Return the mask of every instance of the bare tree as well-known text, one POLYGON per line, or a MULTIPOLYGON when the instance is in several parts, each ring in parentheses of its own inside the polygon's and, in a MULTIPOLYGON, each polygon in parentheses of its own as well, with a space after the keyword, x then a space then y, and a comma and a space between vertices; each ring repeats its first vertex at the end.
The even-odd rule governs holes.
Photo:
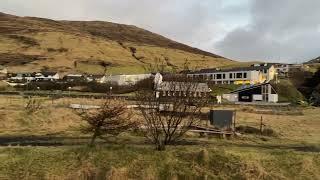
POLYGON ((201 109, 207 103, 208 95, 208 87, 202 87, 207 84, 192 82, 185 78, 177 78, 174 80, 172 76, 170 81, 162 82, 160 87, 155 87, 155 91, 139 91, 137 95, 139 106, 138 106, 144 120, 142 129, 148 139, 155 145, 157 150, 165 150, 165 146, 173 143, 177 141, 193 126, 198 125, 200 122, 201 109))
POLYGON ((154 57, 154 60, 152 64, 148 64, 143 67, 146 73, 147 72, 158 72, 163 73, 165 72, 167 67, 165 63, 161 59, 156 57, 155 59, 154 57))
POLYGON ((32 98, 30 95, 28 98, 27 104, 26 102, 25 108, 26 112, 30 114, 35 112, 41 109, 42 105, 42 101, 40 99, 32 98))
POLYGON ((117 135, 120 133, 135 127, 135 122, 131 121, 131 112, 128 111, 125 103, 109 99, 107 99, 103 104, 100 109, 90 110, 82 110, 79 114, 83 120, 87 122, 87 126, 83 127, 83 132, 87 133, 91 133, 92 135, 91 141, 89 145, 92 146, 94 145, 96 138, 100 137, 107 134, 113 135, 117 135))

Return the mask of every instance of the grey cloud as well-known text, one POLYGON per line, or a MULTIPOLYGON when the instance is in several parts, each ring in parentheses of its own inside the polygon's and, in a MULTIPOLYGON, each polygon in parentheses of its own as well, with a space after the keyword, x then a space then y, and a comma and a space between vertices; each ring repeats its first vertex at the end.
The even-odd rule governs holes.
POLYGON ((316 0, 301 1, 299 0, 281 0, 283 1, 273 0, 264 1, 258 0, 252 1, 251 14, 251 22, 246 27, 238 28, 231 32, 221 41, 215 44, 215 48, 222 54, 233 59, 258 60, 282 61, 299 62, 316 57, 320 55, 319 47, 320 35, 318 28, 320 24, 320 12, 318 9, 320 6, 320 1, 316 0))

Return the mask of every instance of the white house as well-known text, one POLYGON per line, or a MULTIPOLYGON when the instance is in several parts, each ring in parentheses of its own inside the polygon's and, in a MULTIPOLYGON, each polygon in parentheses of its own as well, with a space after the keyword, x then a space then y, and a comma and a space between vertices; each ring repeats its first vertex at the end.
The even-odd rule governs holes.
POLYGON ((102 78, 104 78, 104 75, 87 75, 86 78, 88 82, 101 82, 102 78))
POLYGON ((9 76, 8 81, 31 81, 35 80, 35 78, 34 73, 10 73, 9 76))
POLYGON ((101 78, 100 82, 103 83, 107 83, 107 82, 116 84, 121 86, 124 85, 134 85, 138 82, 145 79, 149 78, 153 75, 151 74, 135 74, 133 75, 113 75, 107 76, 107 75, 102 78, 101 78))
POLYGON ((310 67, 309 66, 302 64, 286 64, 276 63, 275 64, 274 63, 275 69, 279 77, 289 77, 291 73, 299 72, 300 71, 306 70, 310 67))
POLYGON ((6 67, 0 65, 0 79, 6 79, 8 72, 6 67))
POLYGON ((55 81, 60 79, 60 77, 58 73, 56 72, 38 72, 34 74, 34 77, 36 81, 55 81))

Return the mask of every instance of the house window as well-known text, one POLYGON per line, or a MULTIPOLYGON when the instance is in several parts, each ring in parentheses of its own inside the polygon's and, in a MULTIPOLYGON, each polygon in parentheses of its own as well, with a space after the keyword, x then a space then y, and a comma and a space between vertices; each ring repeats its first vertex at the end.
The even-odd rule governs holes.
POLYGON ((244 78, 247 78, 247 73, 245 73, 243 74, 244 78))
POLYGON ((223 79, 226 79, 226 74, 223 74, 223 79))
POLYGON ((231 79, 233 78, 233 74, 231 72, 229 75, 230 80, 231 79))
POLYGON ((242 78, 242 73, 236 73, 236 78, 242 78))
POLYGON ((221 79, 222 78, 222 74, 216 74, 216 79, 221 79))
POLYGON ((247 100, 251 99, 250 98, 249 96, 242 96, 242 99, 247 100))
POLYGON ((210 76, 210 80, 213 80, 214 79, 214 75, 212 73, 210 76))

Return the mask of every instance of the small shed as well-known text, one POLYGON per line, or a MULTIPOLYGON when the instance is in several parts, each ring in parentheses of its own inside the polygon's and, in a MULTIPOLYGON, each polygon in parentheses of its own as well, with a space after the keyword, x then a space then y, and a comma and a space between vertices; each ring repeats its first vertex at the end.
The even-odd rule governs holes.
POLYGON ((219 129, 225 130, 229 130, 233 128, 233 126, 235 119, 235 111, 233 110, 210 110, 209 116, 210 124, 219 129))

